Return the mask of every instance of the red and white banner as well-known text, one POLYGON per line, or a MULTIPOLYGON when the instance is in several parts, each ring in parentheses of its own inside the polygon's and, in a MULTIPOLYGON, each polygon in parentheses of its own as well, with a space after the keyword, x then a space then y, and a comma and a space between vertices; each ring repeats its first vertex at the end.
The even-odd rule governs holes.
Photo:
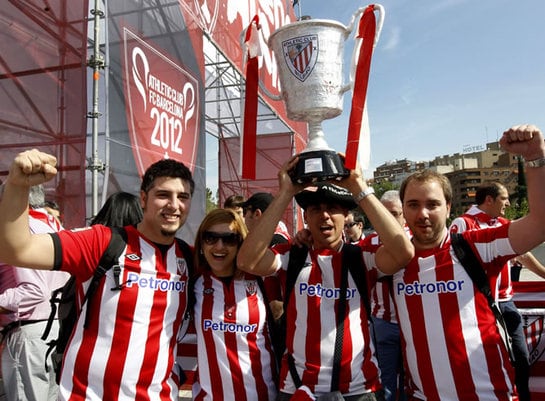
POLYGON ((199 121, 201 117, 198 80, 190 71, 185 69, 178 63, 173 62, 157 48, 152 45, 149 40, 145 41, 124 27, 123 42, 123 73, 125 88, 125 100, 129 133, 135 160, 139 172, 141 176, 149 165, 160 159, 171 158, 181 161, 193 171, 197 151, 199 135, 199 121))

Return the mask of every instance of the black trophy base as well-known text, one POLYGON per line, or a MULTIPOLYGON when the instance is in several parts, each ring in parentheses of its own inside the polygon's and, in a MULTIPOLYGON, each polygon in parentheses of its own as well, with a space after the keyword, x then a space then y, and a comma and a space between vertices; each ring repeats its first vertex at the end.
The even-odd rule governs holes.
POLYGON ((297 164, 290 174, 291 179, 295 183, 304 184, 335 180, 339 181, 351 174, 344 166, 343 162, 338 154, 332 150, 318 150, 314 151, 303 152, 298 155, 299 159, 297 164))

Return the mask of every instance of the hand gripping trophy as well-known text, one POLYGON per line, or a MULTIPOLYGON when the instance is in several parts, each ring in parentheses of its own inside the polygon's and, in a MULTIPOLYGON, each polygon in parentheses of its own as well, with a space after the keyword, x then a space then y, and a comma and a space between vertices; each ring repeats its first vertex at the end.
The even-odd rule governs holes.
MULTIPOLYGON (((267 42, 275 56, 278 67, 281 89, 280 96, 271 95, 262 85, 261 90, 273 100, 283 100, 286 107, 288 119, 308 122, 308 142, 306 147, 299 155, 299 161, 292 176, 293 182, 304 183, 333 180, 339 180, 348 175, 350 169, 355 167, 359 134, 364 106, 372 51, 378 40, 384 17, 383 7, 379 5, 371 5, 356 10, 348 27, 336 21, 306 19, 283 26, 272 33, 267 42), (342 101, 344 93, 353 87, 354 89, 346 156, 344 163, 336 152, 327 145, 322 127, 322 121, 336 117, 342 113, 342 101), (355 47, 352 65, 352 75, 356 78, 348 84, 343 84, 343 57, 344 43, 351 33, 356 20, 360 15, 359 32, 357 36, 360 40, 355 47), (374 11, 378 11, 379 19, 375 22, 374 11)), ((255 17, 245 34, 246 56, 250 58, 260 53, 252 50, 252 31, 255 39, 259 27, 257 17, 255 17)), ((252 79, 247 72, 247 82, 252 79)))

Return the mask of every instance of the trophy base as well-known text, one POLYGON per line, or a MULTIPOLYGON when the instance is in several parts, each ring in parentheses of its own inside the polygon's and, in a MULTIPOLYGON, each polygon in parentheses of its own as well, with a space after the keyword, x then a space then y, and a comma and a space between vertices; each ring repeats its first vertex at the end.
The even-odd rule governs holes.
POLYGON ((335 180, 339 181, 351 174, 345 167, 340 157, 335 151, 329 150, 318 150, 314 151, 303 152, 298 155, 299 160, 295 168, 291 171, 290 176, 293 182, 301 184, 335 180))

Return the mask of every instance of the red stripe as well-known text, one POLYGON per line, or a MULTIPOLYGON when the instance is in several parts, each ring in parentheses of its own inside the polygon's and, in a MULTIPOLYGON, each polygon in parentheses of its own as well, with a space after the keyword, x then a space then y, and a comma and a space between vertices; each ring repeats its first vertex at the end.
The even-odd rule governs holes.
MULTIPOLYGON (((411 335, 413 339, 415 350, 416 361, 418 368, 418 374, 421 379, 423 386, 422 390, 429 399, 436 400, 440 399, 435 381, 435 375, 426 369, 432 365, 431 358, 431 351, 426 337, 422 335, 422 328, 415 324, 411 324, 411 335)), ((410 316, 412 322, 425 322, 422 301, 422 297, 405 297, 406 306, 407 310, 411 311, 410 316)), ((403 277, 404 283, 410 283, 418 281, 419 266, 408 266, 403 277)), ((418 260, 411 262, 417 264, 418 260)))
MULTIPOLYGON (((242 170, 241 172, 242 178, 253 180, 256 178, 256 148, 258 96, 259 69, 257 57, 250 58, 248 54, 248 59, 246 65, 246 89, 244 109, 242 152, 242 170)), ((256 15, 250 24, 246 32, 246 43, 250 40, 252 22, 258 24, 258 16, 256 15)))
POLYGON ((360 19, 358 37, 363 39, 357 65, 351 111, 349 119, 349 123, 345 162, 345 167, 350 170, 355 168, 357 160, 360 134, 368 83, 370 67, 376 28, 376 24, 374 12, 374 5, 369 5, 360 19))
MULTIPOLYGON (((456 364, 456 368, 452 370, 453 379, 455 383, 464 383, 464 386, 456 386, 456 391, 458 399, 478 401, 475 385, 471 372, 471 366, 467 355, 465 339, 461 337, 458 341, 450 341, 450 339, 446 339, 449 362, 456 364)), ((453 292, 444 294, 439 298, 442 322, 443 327, 449 327, 450 332, 463 333, 462 321, 459 317, 460 311, 463 308, 459 305, 457 293, 453 292)), ((446 282, 454 279, 454 273, 453 269, 441 269, 436 267, 435 271, 437 281, 442 281, 446 282)), ((441 252, 436 255, 436 266, 447 266, 451 265, 451 257, 449 252, 441 252)), ((426 382, 426 377, 422 379, 426 382)))
MULTIPOLYGON (((260 323, 259 303, 258 300, 259 287, 256 282, 257 292, 249 297, 246 293, 246 297, 248 304, 248 324, 250 325, 255 324, 257 328, 254 332, 248 333, 247 338, 248 346, 250 355, 254 355, 251 362, 252 376, 256 381, 256 387, 258 396, 261 399, 268 399, 268 389, 266 384, 263 379, 263 373, 264 368, 262 364, 261 353, 267 351, 265 348, 260 350, 257 346, 257 335, 259 331, 260 323)), ((266 328, 266 324, 262 327, 266 328)), ((265 331, 263 334, 266 335, 265 331)))

